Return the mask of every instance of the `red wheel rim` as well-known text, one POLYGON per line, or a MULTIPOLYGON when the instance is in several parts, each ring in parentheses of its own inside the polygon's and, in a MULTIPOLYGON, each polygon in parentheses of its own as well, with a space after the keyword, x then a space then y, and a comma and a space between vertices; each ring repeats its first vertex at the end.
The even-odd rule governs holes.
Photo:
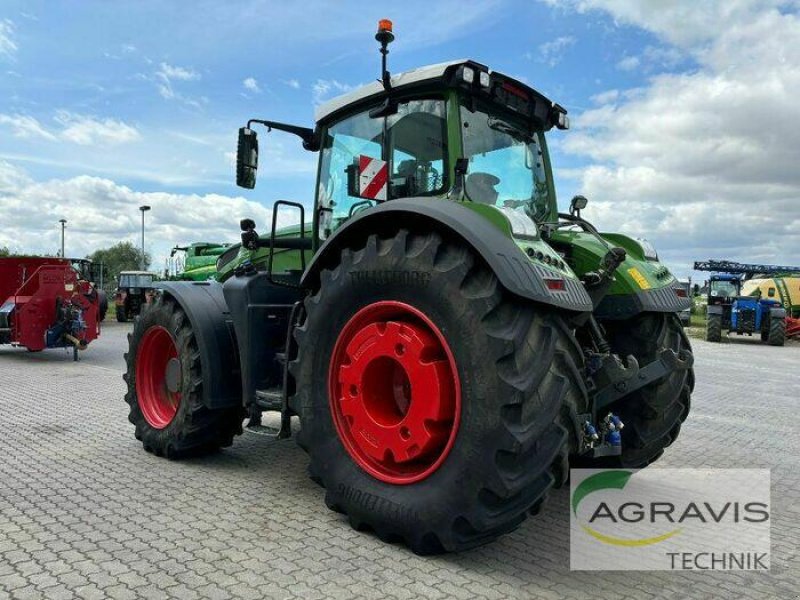
POLYGON ((460 415, 460 384, 455 359, 442 333, 424 313, 405 303, 383 300, 362 308, 344 326, 335 345, 329 369, 329 395, 331 412, 338 435, 348 453, 360 467, 377 479, 391 484, 407 484, 423 480, 437 470, 452 448, 458 428, 460 415))
MULTIPOLYGON (((173 420, 179 408, 181 397, 180 389, 169 389, 167 378, 167 369, 171 361, 178 361, 177 347, 171 334, 164 327, 156 326, 148 329, 140 340, 136 358, 135 385, 139 407, 146 421, 155 429, 163 429, 173 420)), ((178 376, 173 388, 179 388, 180 377, 178 376)))

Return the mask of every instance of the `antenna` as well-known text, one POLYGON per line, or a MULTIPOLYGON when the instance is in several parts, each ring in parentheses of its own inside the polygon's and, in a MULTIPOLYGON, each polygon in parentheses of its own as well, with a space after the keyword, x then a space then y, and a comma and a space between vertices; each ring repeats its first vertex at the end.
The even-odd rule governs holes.
POLYGON ((387 69, 387 63, 388 45, 396 38, 392 32, 393 26, 392 21, 388 19, 381 19, 378 23, 378 31, 375 36, 375 39, 380 42, 381 46, 380 50, 382 57, 382 70, 381 81, 386 92, 391 89, 391 77, 390 73, 387 69))

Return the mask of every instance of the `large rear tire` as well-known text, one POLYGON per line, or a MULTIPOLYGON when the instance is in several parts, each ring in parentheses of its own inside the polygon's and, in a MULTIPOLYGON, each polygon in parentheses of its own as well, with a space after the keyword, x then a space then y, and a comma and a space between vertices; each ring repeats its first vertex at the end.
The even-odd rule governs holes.
POLYGON ((722 336, 722 319, 721 315, 712 314, 714 315, 708 315, 706 329, 706 341, 713 342, 721 342, 722 336))
POLYGON ((786 337, 786 319, 782 317, 780 318, 771 318, 769 325, 769 332, 767 341, 770 346, 784 346, 786 337))
POLYGON ((290 366, 298 388, 290 403, 302 420, 297 442, 310 453, 310 476, 326 488, 326 505, 347 515, 353 528, 374 530, 381 539, 403 541, 420 554, 462 550, 488 542, 512 530, 540 506, 553 483, 560 484, 567 478, 568 455, 577 445, 575 412, 584 409, 587 400, 579 370, 581 356, 561 316, 548 309, 512 298, 503 291, 493 273, 463 245, 442 240, 436 233, 418 234, 402 230, 390 238, 369 237, 364 248, 342 250, 339 264, 321 273, 321 286, 306 302, 306 319, 296 331, 298 354, 290 366))
POLYGON ((125 399, 129 406, 129 421, 135 425, 135 435, 142 443, 146 451, 169 458, 177 458, 206 453, 231 445, 234 436, 242 433, 243 409, 239 407, 211 410, 204 405, 201 398, 202 364, 191 322, 183 310, 172 298, 160 296, 135 319, 133 331, 128 335, 129 349, 125 356, 127 371, 124 377, 128 387, 125 399))
MULTIPOLYGON (((622 432, 622 455, 599 461, 610 465, 631 468, 642 468, 658 459, 667 447, 675 441, 690 410, 691 396, 694 386, 694 371, 690 370, 674 371, 669 375, 624 397, 608 409, 619 415, 625 426, 622 432)), ((656 359, 660 351, 667 347, 677 352, 682 350, 691 351, 691 346, 676 314, 644 313, 628 320, 604 322, 613 351, 622 356, 633 355, 643 367, 656 359)))

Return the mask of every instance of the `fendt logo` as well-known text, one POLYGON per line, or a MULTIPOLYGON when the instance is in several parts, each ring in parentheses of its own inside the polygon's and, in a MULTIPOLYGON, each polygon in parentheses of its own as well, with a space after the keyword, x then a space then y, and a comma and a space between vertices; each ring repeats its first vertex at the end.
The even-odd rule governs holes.
POLYGON ((570 501, 571 535, 571 565, 573 569, 769 569, 769 472, 764 470, 652 469, 640 471, 619 470, 573 470, 570 501))

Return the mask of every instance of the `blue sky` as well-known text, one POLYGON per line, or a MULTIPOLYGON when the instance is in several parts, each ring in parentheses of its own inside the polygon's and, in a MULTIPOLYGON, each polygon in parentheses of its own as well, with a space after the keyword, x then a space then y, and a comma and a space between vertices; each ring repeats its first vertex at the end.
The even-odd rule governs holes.
POLYGON ((367 3, 351 2, 98 2, 63 3, 5 0, 0 8, 0 204, 16 213, 0 234, 0 244, 33 252, 57 248, 59 217, 68 217, 71 253, 81 253, 123 239, 136 240, 139 202, 152 204, 149 250, 160 260, 171 245, 200 238, 235 239, 240 211, 250 212, 263 223, 275 198, 312 200, 316 155, 304 152, 295 138, 281 133, 263 137, 259 185, 252 193, 234 187, 231 160, 237 128, 252 116, 311 126, 315 104, 378 76, 379 57, 373 35, 378 18, 392 18, 398 40, 391 46, 390 68, 395 71, 466 56, 523 79, 569 109, 575 128, 551 137, 559 196, 563 205, 575 191, 586 192, 591 203, 586 215, 606 227, 652 238, 674 270, 684 275, 692 258, 716 257, 800 262, 800 243, 790 224, 800 220, 794 199, 800 186, 785 160, 786 152, 799 151, 797 135, 781 142, 780 156, 759 158, 767 167, 735 167, 756 152, 778 153, 768 118, 757 132, 741 129, 741 116, 730 105, 754 106, 778 99, 781 118, 798 117, 788 100, 795 91, 798 48, 797 3, 793 1, 674 3, 603 0, 367 3), (770 219, 752 205, 757 199, 781 210, 782 218, 770 219), (752 86, 774 86, 777 94, 753 95, 752 86), (729 212, 738 218, 722 229, 718 219, 729 212), (753 233, 754 218, 772 234, 753 233), (786 37, 777 54, 771 45, 786 37), (742 41, 751 52, 739 55, 742 41), (778 40, 764 40, 765 30, 778 40))

